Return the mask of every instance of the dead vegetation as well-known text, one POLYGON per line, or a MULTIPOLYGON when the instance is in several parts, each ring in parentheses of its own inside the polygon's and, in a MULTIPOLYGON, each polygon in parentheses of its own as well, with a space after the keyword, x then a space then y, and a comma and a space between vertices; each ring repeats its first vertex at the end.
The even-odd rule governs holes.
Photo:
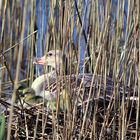
POLYGON ((41 5, 40 3, 38 10, 35 1, 24 1, 24 3, 18 0, 11 2, 8 0, 3 0, 0 9, 0 32, 0 96, 1 96, 0 100, 2 111, 6 118, 6 124, 7 139, 93 139, 97 140, 108 139, 112 140, 116 139, 134 139, 136 140, 140 138, 140 74, 140 66, 139 62, 140 54, 139 55, 140 43, 139 25, 140 19, 140 0, 128 1, 128 7, 126 8, 125 0, 118 0, 118 3, 109 1, 103 2, 103 0, 89 0, 87 3, 80 0, 76 2, 76 0, 72 1, 50 1, 48 18, 40 15, 40 19, 36 14, 36 10, 41 11, 41 5), (87 91, 82 91, 88 93, 87 102, 83 101, 81 105, 77 105, 76 100, 72 98, 71 109, 60 111, 59 107, 54 111, 49 111, 41 104, 25 107, 17 103, 21 99, 22 89, 19 88, 19 84, 25 87, 30 87, 32 82, 39 73, 38 68, 32 64, 34 56, 41 55, 51 49, 59 49, 66 53, 68 60, 68 66, 70 74, 73 73, 77 74, 80 73, 92 73, 91 85, 87 91), (36 25, 39 19, 43 24, 46 19, 47 29, 43 35, 42 31, 45 30, 45 25, 40 26, 42 29, 36 29, 36 25), (94 98, 95 94, 99 98, 94 98), (40 43, 39 39, 44 41, 40 43))

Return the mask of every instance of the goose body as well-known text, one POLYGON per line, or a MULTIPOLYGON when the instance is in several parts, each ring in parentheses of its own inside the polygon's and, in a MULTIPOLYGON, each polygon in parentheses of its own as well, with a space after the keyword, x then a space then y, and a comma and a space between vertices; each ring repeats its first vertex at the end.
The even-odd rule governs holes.
MULTIPOLYGON (((50 101, 56 101, 57 98, 62 95, 62 97, 67 96, 64 94, 71 92, 72 92, 72 96, 74 96, 74 98, 81 98, 82 102, 83 101, 87 99, 89 95, 89 91, 92 86, 93 90, 92 88, 93 95, 92 93, 92 98, 97 99, 101 98, 107 100, 111 100, 109 99, 113 96, 114 88, 115 88, 114 83, 112 79, 108 77, 107 76, 106 81, 104 80, 105 78, 101 76, 98 75, 94 76, 94 80, 93 83, 91 83, 93 76, 94 75, 89 73, 85 74, 80 74, 76 75, 72 74, 73 75, 67 75, 63 76, 57 75, 57 73, 60 69, 62 66, 63 61, 62 58, 62 53, 58 50, 52 50, 47 53, 47 55, 40 58, 36 59, 34 63, 48 66, 50 66, 54 69, 52 71, 46 74, 44 74, 36 78, 33 82, 31 88, 34 92, 36 97, 37 96, 40 96, 44 98, 45 100, 50 101)), ((118 87, 117 87, 120 95, 118 95, 119 97, 123 95, 123 87, 121 83, 118 83, 118 87)), ((127 94, 131 92, 128 86, 125 87, 126 94, 127 94)))
POLYGON ((52 93, 48 90, 46 90, 46 85, 49 85, 50 83, 50 85, 55 82, 56 77, 54 76, 56 76, 54 72, 51 73, 42 75, 36 78, 33 82, 31 86, 31 87, 34 91, 36 96, 40 96, 48 100, 51 100, 52 99, 51 94, 52 93))

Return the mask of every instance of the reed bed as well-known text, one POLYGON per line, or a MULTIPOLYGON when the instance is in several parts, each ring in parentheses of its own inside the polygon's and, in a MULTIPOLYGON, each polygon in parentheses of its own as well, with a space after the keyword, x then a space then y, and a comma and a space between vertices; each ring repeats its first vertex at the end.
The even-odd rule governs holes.
MULTIPOLYGON (((64 0, 57 1, 53 0, 45 3, 46 8, 42 10, 43 6, 40 1, 21 1, 17 0, 13 1, 3 0, 0 3, 0 63, 0 95, 1 113, 5 118, 5 138, 10 139, 92 139, 96 140, 109 139, 133 139, 138 140, 140 137, 140 96, 140 66, 139 61, 140 55, 139 51, 140 47, 140 36, 139 32, 140 12, 140 0, 128 1, 123 0, 113 1, 93 0, 81 1, 62 1, 64 0), (84 95, 86 92, 86 101, 82 100, 81 105, 77 105, 75 100, 72 99, 71 108, 69 109, 60 111, 59 109, 49 111, 41 104, 26 107, 19 103, 23 88, 30 87, 34 79, 41 74, 39 66, 34 66, 33 61, 34 57, 40 56, 52 49, 61 49, 68 59, 68 67, 69 75, 82 73, 80 74, 88 73, 92 74, 92 78, 90 79, 91 85, 87 90, 82 92, 84 95), (97 99, 93 98, 96 93, 97 99), (41 14, 45 11, 46 15, 41 14), (108 92, 111 95, 108 97, 108 92), (39 26, 39 22, 42 24, 39 26), (100 96, 102 93, 102 99, 100 96)), ((83 86, 81 85, 76 92, 80 96, 83 86)), ((74 94, 69 86, 70 99, 72 98, 74 94)), ((71 85, 71 81, 67 81, 67 86, 71 85)))

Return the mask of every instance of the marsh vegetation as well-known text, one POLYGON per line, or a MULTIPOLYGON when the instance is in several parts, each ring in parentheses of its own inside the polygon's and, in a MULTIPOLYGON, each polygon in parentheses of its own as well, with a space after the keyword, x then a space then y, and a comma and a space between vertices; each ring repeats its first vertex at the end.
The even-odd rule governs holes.
MULTIPOLYGON (((67 1, 62 0, 40 1, 1 0, 0 3, 0 112, 1 116, 4 120, 0 127, 4 129, 5 125, 5 130, 4 134, 7 139, 93 139, 97 140, 108 139, 134 139, 136 140, 140 138, 140 67, 139 61, 140 55, 139 51, 140 47, 140 35, 139 31, 140 15, 140 0, 131 1, 121 0, 107 0, 67 1), (24 107, 22 99, 26 96, 22 94, 24 89, 30 87, 34 79, 47 71, 43 66, 33 64, 34 57, 38 57, 44 55, 50 50, 62 50, 67 58, 67 67, 61 67, 66 69, 69 75, 75 74, 76 75, 89 73, 91 75, 91 86, 85 89, 82 84, 74 91, 71 87, 71 81, 66 82, 68 89, 66 92, 70 94, 71 105, 70 109, 59 110, 59 97, 56 101, 56 109, 46 109, 44 103, 36 103, 24 107), (75 93, 79 91, 87 95, 85 100, 82 96, 80 105, 77 104, 77 100, 71 99, 75 93), (96 93, 97 97, 93 97, 96 93)), ((67 76, 62 69, 62 77, 67 76)))

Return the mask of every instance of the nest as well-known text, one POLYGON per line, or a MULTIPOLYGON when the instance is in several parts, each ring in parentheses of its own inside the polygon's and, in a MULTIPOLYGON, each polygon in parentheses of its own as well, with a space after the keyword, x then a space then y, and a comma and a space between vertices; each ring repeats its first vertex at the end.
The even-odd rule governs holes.
MULTIPOLYGON (((13 111, 13 116, 11 128, 11 139, 27 139, 25 138, 34 139, 32 138, 39 139, 57 139, 55 138, 64 139, 77 139, 80 137, 82 140, 83 138, 90 139, 94 138, 97 139, 101 138, 104 139, 110 139, 119 138, 122 127, 122 123, 126 128, 125 132, 125 136, 129 139, 133 139, 135 137, 136 129, 136 101, 127 100, 123 105, 121 100, 120 104, 113 99, 113 98, 108 101, 104 100, 100 98, 99 100, 91 100, 88 102, 83 102, 83 104, 79 105, 72 104, 71 109, 63 111, 58 108, 54 111, 50 110, 46 110, 46 108, 42 105, 38 105, 30 107, 20 107, 15 104, 13 111), (124 116, 125 120, 122 120, 124 116)), ((1 99, 0 103, 8 109, 4 112, 7 119, 7 129, 9 122, 9 109, 11 105, 1 99)))

